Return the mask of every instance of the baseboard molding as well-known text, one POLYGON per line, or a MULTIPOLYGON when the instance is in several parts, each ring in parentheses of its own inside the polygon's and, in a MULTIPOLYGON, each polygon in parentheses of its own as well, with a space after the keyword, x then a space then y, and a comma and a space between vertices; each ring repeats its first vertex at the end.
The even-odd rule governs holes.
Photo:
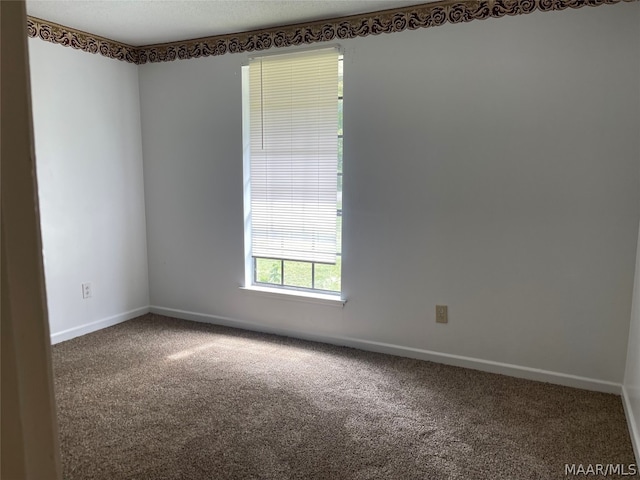
POLYGON ((158 314, 182 319, 286 336, 375 352, 429 361, 532 380, 589 390, 617 394, 621 394, 621 384, 607 381, 498 362, 456 355, 349 337, 320 335, 279 328, 242 320, 188 311, 157 306, 150 306, 150 312, 158 314))
POLYGON ((103 329, 126 321, 149 312, 149 307, 145 306, 92 322, 59 332, 51 334, 51 343, 54 344, 103 329))
POLYGON ((629 399, 627 390, 623 384, 622 389, 622 400, 632 443, 637 465, 640 465, 640 432, 638 424, 635 418, 634 413, 631 407, 631 403, 629 399))

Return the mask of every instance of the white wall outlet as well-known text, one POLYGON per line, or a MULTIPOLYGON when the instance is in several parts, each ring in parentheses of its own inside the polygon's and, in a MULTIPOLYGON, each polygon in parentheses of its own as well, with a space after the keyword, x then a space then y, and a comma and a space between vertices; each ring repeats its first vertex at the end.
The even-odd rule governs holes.
POLYGON ((448 306, 444 305, 436 305, 436 322, 439 323, 448 323, 448 306))
POLYGON ((90 283, 83 283, 82 286, 82 297, 83 299, 87 299, 92 297, 92 284, 90 283))

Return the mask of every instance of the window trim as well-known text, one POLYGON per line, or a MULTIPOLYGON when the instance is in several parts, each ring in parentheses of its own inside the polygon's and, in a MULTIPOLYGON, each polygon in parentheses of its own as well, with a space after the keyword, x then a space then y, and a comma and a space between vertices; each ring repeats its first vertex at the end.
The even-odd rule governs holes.
MULTIPOLYGON (((271 297, 275 294, 283 299, 345 307, 347 300, 342 289, 342 281, 340 291, 332 291, 315 288, 315 279, 313 271, 316 262, 306 262, 312 265, 312 288, 262 283, 257 281, 255 277, 255 259, 264 257, 253 257, 252 250, 251 227, 251 187, 250 166, 251 162, 250 149, 250 130, 249 73, 249 63, 244 63, 241 68, 242 98, 242 127, 243 149, 243 186, 244 208, 244 242, 245 266, 244 285, 239 286, 241 290, 255 294, 271 297)), ((332 44, 328 46, 293 49, 290 53, 294 54, 309 50, 322 49, 332 47, 337 49, 340 64, 344 61, 342 47, 332 44)), ((338 208, 335 216, 342 217, 342 208, 338 208)), ((342 258, 342 245, 336 255, 342 258)), ((338 95, 338 101, 343 101, 344 93, 338 95)), ((284 55, 276 52, 262 56, 284 55)), ((344 138, 343 133, 337 133, 338 138, 344 138)), ((337 172, 338 177, 343 178, 343 172, 337 172)), ((342 278, 342 267, 340 274, 342 278)))
POLYGON ((340 294, 326 294, 299 290, 295 290, 291 287, 284 288, 280 287, 265 287, 261 285, 251 285, 249 286, 239 286, 240 290, 255 295, 270 298, 279 298, 292 301, 296 301, 306 303, 318 304, 343 308, 348 301, 340 294))

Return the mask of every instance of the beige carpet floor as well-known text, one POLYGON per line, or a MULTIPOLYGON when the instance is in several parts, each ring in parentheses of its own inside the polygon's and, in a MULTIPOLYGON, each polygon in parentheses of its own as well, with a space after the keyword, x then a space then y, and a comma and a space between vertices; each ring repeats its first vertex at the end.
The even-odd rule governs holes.
POLYGON ((565 464, 633 464, 634 460, 620 397, 408 359, 287 338, 149 315, 53 346, 53 358, 65 480, 118 479, 548 479, 601 477, 565 476, 565 464))

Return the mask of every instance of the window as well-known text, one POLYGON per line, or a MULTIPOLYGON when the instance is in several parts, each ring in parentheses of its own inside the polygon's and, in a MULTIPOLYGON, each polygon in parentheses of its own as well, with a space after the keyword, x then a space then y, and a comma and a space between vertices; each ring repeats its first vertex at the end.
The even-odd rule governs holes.
POLYGON ((245 249, 247 253, 247 285, 265 286, 333 294, 341 293, 342 167, 342 107, 343 61, 336 48, 325 48, 317 50, 252 58, 243 71, 243 120, 245 168, 245 249))

